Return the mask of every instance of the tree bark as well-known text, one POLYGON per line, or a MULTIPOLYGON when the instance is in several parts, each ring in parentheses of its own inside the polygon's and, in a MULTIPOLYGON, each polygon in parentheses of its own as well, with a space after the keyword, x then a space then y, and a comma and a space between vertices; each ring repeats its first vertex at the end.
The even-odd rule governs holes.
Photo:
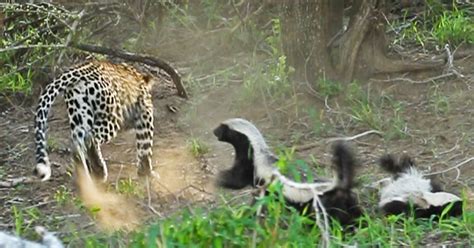
POLYGON ((288 59, 288 64, 295 67, 297 79, 313 83, 320 78, 348 82, 352 81, 356 75, 370 76, 375 73, 387 72, 391 73, 395 72, 434 69, 443 65, 438 62, 426 62, 422 63, 402 60, 398 58, 388 58, 388 44, 385 34, 385 21, 383 14, 387 10, 385 0, 353 0, 350 12, 348 13, 349 21, 347 29, 344 33, 343 25, 344 9, 344 0, 288 0, 283 4, 282 33, 282 39, 284 51, 288 59))
POLYGON ((342 27, 342 22, 343 0, 320 1, 308 0, 298 0, 294 1, 288 0, 283 5, 282 31, 283 47, 289 63, 296 69, 296 76, 301 79, 313 82, 321 77, 331 77, 335 75, 327 45, 330 39, 340 31, 342 27))
POLYGON ((369 30, 373 7, 378 0, 363 0, 359 3, 357 3, 357 12, 352 16, 351 21, 351 26, 347 31, 342 38, 341 44, 338 51, 339 58, 338 62, 336 66, 338 71, 342 77, 342 81, 349 82, 347 81, 352 81, 353 76, 357 58, 359 53, 360 47, 366 36, 369 30))

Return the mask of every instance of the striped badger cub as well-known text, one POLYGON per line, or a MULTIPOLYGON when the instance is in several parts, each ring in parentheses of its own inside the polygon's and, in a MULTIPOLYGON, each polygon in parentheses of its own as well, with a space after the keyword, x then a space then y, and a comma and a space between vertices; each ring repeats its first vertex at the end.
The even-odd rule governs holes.
POLYGON ((397 160, 394 156, 389 154, 382 156, 379 162, 381 167, 386 171, 393 175, 385 184, 380 191, 380 196, 379 207, 388 215, 406 213, 413 213, 416 218, 428 218, 433 215, 440 216, 446 210, 446 215, 451 216, 457 216, 462 214, 462 200, 457 196, 451 193, 444 192, 439 184, 432 179, 426 178, 416 167, 414 160, 406 154, 397 160), (450 209, 445 208, 450 207, 450 209))
POLYGON ((236 190, 249 186, 256 188, 268 186, 273 178, 282 182, 282 193, 286 205, 293 207, 302 212, 306 209, 314 215, 313 199, 316 193, 329 216, 338 221, 344 226, 353 223, 355 218, 359 217, 362 213, 355 194, 352 190, 354 182, 355 169, 357 165, 356 159, 346 144, 338 143, 333 147, 333 161, 335 172, 334 179, 324 179, 311 183, 303 183, 295 182, 281 175, 274 165, 278 160, 277 156, 273 154, 259 130, 253 124, 246 120, 238 118, 223 121, 214 131, 214 135, 221 141, 231 144, 235 150, 234 164, 230 169, 221 171, 217 178, 217 185, 224 188, 236 190))

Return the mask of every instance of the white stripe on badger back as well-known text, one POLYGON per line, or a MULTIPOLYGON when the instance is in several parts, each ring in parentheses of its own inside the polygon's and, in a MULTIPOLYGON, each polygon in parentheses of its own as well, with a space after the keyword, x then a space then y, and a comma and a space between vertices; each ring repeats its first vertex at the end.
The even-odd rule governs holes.
POLYGON ((283 186, 282 192, 285 198, 293 202, 302 203, 308 202, 314 198, 314 193, 320 196, 326 192, 333 189, 335 185, 333 182, 315 183, 299 183, 293 182, 291 183, 285 183, 283 186))
POLYGON ((271 151, 259 130, 251 123, 245 119, 237 118, 232 118, 221 123, 227 125, 230 129, 243 134, 248 138, 254 151, 254 163, 255 171, 254 175, 265 180, 266 185, 269 183, 273 175, 277 176, 277 179, 283 183, 282 193, 285 198, 293 202, 300 203, 304 203, 312 200, 314 196, 314 192, 319 195, 321 195, 328 191, 333 189, 336 185, 336 180, 322 180, 321 182, 311 183, 301 183, 295 182, 280 174, 277 168, 273 166, 272 162, 270 160, 271 157, 278 158, 271 151))
POLYGON ((431 192, 432 188, 430 180, 423 178, 423 174, 415 168, 411 167, 407 171, 403 173, 395 180, 387 186, 381 190, 381 200, 378 206, 382 207, 389 202, 396 200, 406 202, 412 198, 416 198, 422 196, 426 192, 431 192))
POLYGON ((462 200, 461 198, 453 194, 446 192, 434 192, 436 193, 428 192, 424 192, 423 195, 423 199, 430 205, 427 207, 431 206, 435 206, 440 207, 453 202, 463 201, 462 200))
POLYGON ((309 201, 313 199, 315 193, 319 196, 324 194, 326 192, 332 190, 336 186, 335 181, 326 180, 322 180, 318 182, 312 183, 303 183, 295 182, 283 175, 275 169, 274 174, 277 178, 283 185, 282 192, 285 198, 293 202, 300 203, 304 203, 309 201))
POLYGON ((241 133, 247 136, 250 142, 253 149, 253 154, 255 171, 254 175, 263 179, 268 183, 271 179, 274 168, 271 163, 269 159, 272 157, 276 157, 270 150, 263 137, 259 130, 251 123, 245 119, 237 118, 227 120, 222 123, 227 125, 230 129, 241 133))

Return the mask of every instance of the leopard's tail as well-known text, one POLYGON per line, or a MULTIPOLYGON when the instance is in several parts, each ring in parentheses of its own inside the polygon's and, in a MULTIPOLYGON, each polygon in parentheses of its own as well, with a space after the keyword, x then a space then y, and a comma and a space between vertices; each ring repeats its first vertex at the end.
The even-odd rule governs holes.
POLYGON ((51 176, 51 170, 50 163, 47 152, 47 140, 46 138, 48 113, 57 96, 62 92, 63 92, 68 85, 77 81, 73 75, 74 71, 71 70, 66 72, 45 87, 41 94, 36 111, 34 127, 35 127, 36 161, 36 166, 33 173, 38 176, 43 181, 48 180, 51 176))

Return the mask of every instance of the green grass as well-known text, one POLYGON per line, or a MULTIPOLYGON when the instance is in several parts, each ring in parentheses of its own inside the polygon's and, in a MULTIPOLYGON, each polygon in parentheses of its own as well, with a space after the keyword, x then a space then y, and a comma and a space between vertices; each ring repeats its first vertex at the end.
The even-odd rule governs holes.
POLYGON ((406 17, 407 13, 405 13, 405 17, 399 22, 392 23, 390 27, 402 27, 395 39, 394 43, 398 43, 402 45, 415 44, 422 46, 424 48, 428 46, 441 45, 449 44, 453 46, 457 46, 463 43, 474 44, 474 19, 468 12, 463 9, 458 8, 456 4, 453 4, 450 9, 448 9, 435 0, 436 1, 429 1, 427 10, 421 14, 419 14, 414 18, 410 17, 410 19, 406 17))
POLYGON ((193 138, 188 141, 189 147, 190 150, 194 157, 198 158, 201 157, 209 152, 210 150, 209 146, 199 139, 197 138, 193 138))
POLYGON ((59 205, 65 205, 73 200, 73 196, 71 191, 64 185, 61 185, 56 191, 54 195, 54 198, 56 202, 59 205))
POLYGON ((145 196, 143 191, 139 186, 138 182, 129 177, 130 178, 124 179, 120 179, 117 184, 116 187, 117 192, 129 196, 134 196, 141 197, 145 196))
POLYGON ((393 99, 391 96, 375 92, 371 93, 370 89, 364 89, 358 82, 353 82, 347 86, 346 92, 346 96, 348 103, 350 116, 359 126, 384 132, 384 137, 389 140, 407 137, 408 125, 404 117, 404 104, 393 99))
MULTIPOLYGON (((164 219, 151 221, 133 232, 118 231, 111 233, 96 232, 92 233, 79 230, 61 235, 61 239, 72 247, 251 247, 255 239, 256 247, 313 247, 321 245, 322 234, 320 229, 314 225, 314 221, 284 206, 277 192, 281 189, 277 183, 271 189, 273 193, 258 200, 254 204, 244 203, 229 205, 223 205, 211 209, 200 207, 189 209, 183 209, 164 219), (259 206, 265 208, 265 215, 261 218, 256 217, 259 206)), ((367 214, 358 219, 356 226, 356 231, 343 230, 337 223, 333 223, 329 231, 331 247, 354 245, 361 247, 394 247, 407 246, 414 247, 434 245, 461 245, 468 246, 474 242, 474 211, 467 211, 467 201, 464 205, 465 212, 461 217, 453 218, 443 217, 439 220, 427 219, 417 219, 404 215, 384 217, 378 213, 373 213, 369 210, 367 214)), ((14 207, 13 212, 15 219, 15 229, 17 234, 23 237, 35 237, 33 227, 43 217, 37 208, 22 210, 14 207)), ((91 214, 101 209, 91 209, 91 214)))
MULTIPOLYGON (((255 205, 243 204, 235 206, 224 205, 214 209, 195 208, 181 211, 163 220, 157 221, 131 233, 97 234, 82 238, 82 242, 88 247, 106 247, 112 244, 117 247, 252 247, 254 234, 257 247, 314 247, 321 243, 321 230, 315 226, 312 220, 284 206, 277 195, 269 195, 257 201, 255 205), (266 208, 265 217, 257 219, 256 214, 259 206, 266 208)), ((336 247, 344 245, 356 245, 362 247, 383 247, 406 246, 416 247, 425 244, 461 244, 466 245, 473 242, 474 228, 474 212, 465 211, 462 217, 456 218, 442 218, 438 221, 431 219, 416 219, 404 215, 384 217, 378 214, 372 215, 365 215, 358 220, 357 231, 353 232, 342 229, 336 222, 330 228, 331 246, 336 247)))
POLYGON ((342 85, 338 82, 330 80, 324 78, 320 78, 316 83, 316 91, 325 97, 332 97, 337 95, 341 92, 342 88, 342 85))
POLYGON ((383 121, 382 116, 379 110, 379 106, 376 102, 377 98, 374 99, 373 100, 369 90, 364 90, 361 85, 356 82, 352 82, 352 83, 348 85, 347 92, 347 98, 349 101, 350 110, 352 118, 357 122, 376 130, 381 130, 383 121))
POLYGON ((244 80, 243 102, 254 101, 256 100, 260 102, 262 101, 267 103, 279 101, 283 99, 287 99, 288 95, 292 93, 292 86, 290 82, 290 75, 294 72, 294 68, 290 67, 287 63, 287 59, 282 50, 281 35, 281 27, 279 19, 272 19, 272 34, 265 39, 265 47, 268 47, 269 58, 263 62, 259 60, 253 61, 250 73, 244 73, 244 80))
POLYGON ((451 11, 445 11, 440 15, 435 24, 432 30, 432 35, 435 37, 439 44, 444 44, 448 43, 450 44, 457 45, 465 42, 470 44, 474 44, 474 18, 468 14, 461 10, 455 8, 451 11))
POLYGON ((332 126, 327 124, 325 120, 325 111, 317 108, 311 107, 309 107, 306 111, 308 115, 308 120, 307 124, 310 125, 311 131, 312 131, 314 135, 319 136, 326 134, 332 130, 332 126))
POLYGON ((431 109, 434 113, 438 115, 442 115, 447 114, 450 110, 450 104, 448 96, 442 93, 442 89, 441 91, 438 86, 434 86, 433 89, 430 94, 430 105, 431 109))
POLYGON ((20 208, 15 206, 12 206, 12 211, 14 224, 14 228, 15 234, 21 236, 30 235, 34 233, 33 228, 40 220, 42 218, 41 213, 39 209, 35 207, 24 208, 20 208))
POLYGON ((6 66, 4 69, 0 69, 0 92, 21 93, 27 94, 27 95, 31 94, 32 90, 32 84, 33 86, 32 79, 33 75, 32 70, 28 69, 26 73, 22 73, 18 72, 13 68, 9 70, 6 70, 6 66))
POLYGON ((57 139, 56 139, 52 137, 48 137, 47 140, 47 147, 49 151, 50 152, 54 152, 59 150, 60 146, 60 144, 57 139))

